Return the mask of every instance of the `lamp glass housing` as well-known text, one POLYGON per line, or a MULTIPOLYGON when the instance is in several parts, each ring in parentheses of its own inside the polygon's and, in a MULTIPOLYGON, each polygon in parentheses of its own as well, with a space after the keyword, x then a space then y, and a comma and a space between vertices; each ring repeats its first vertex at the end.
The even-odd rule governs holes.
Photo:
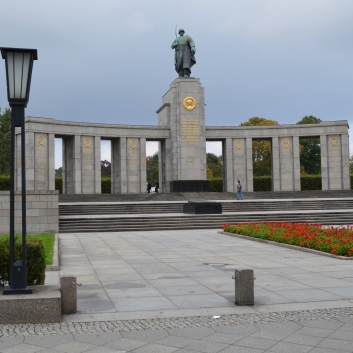
POLYGON ((11 103, 27 105, 29 98, 33 60, 37 60, 37 50, 31 49, 5 48, 0 48, 2 56, 5 60, 6 66, 8 101, 11 103))

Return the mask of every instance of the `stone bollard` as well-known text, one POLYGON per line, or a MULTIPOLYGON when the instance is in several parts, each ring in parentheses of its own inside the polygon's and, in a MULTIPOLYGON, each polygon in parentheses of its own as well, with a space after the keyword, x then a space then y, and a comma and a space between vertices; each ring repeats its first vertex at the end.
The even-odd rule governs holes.
POLYGON ((77 313, 77 284, 76 277, 75 277, 71 275, 65 275, 60 277, 61 287, 61 313, 64 315, 72 314, 77 313))
POLYGON ((235 269, 235 277, 234 275, 235 283, 235 304, 242 305, 254 305, 254 274, 253 270, 248 269, 244 269, 240 270, 235 269))

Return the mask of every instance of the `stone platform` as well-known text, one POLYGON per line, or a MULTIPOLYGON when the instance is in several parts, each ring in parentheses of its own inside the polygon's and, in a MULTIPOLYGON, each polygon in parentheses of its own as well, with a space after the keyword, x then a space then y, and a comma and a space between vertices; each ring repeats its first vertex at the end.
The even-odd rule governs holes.
POLYGON ((40 323, 61 322, 61 295, 59 286, 49 286, 45 285, 43 286, 34 286, 33 290, 33 294, 21 295, 0 295, 0 324, 2 325, 9 324, 40 323))

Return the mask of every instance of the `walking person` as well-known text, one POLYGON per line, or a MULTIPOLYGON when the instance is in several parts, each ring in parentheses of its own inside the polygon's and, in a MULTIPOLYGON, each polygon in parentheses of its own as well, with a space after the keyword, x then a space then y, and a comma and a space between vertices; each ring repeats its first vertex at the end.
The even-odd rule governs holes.
POLYGON ((238 178, 236 185, 237 195, 237 199, 239 200, 243 200, 242 193, 242 185, 239 179, 238 178))
POLYGON ((157 180, 155 183, 155 192, 158 193, 159 187, 159 183, 157 180))
POLYGON ((151 193, 151 184, 148 180, 147 183, 147 193, 151 193))

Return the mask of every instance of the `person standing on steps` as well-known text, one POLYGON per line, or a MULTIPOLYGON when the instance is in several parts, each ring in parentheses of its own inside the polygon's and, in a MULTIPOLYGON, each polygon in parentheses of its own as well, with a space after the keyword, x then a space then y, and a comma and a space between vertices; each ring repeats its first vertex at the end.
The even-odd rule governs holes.
POLYGON ((237 195, 237 199, 239 200, 243 200, 242 193, 242 185, 239 179, 238 178, 236 185, 237 195))
POLYGON ((151 191, 151 184, 148 180, 147 182, 147 192, 150 193, 151 191))

